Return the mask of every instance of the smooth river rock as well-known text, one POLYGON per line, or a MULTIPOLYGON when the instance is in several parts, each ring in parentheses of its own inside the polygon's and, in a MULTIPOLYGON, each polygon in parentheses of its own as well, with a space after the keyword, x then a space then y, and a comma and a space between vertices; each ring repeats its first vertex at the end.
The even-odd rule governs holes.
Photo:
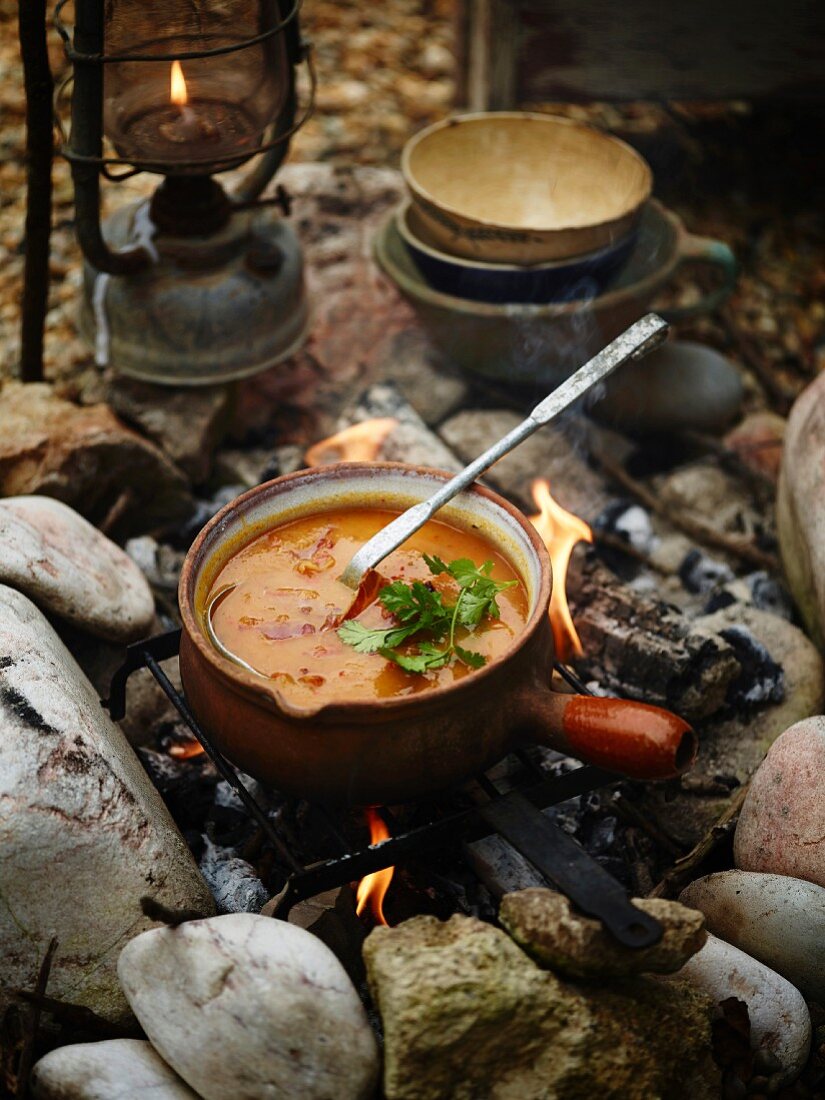
MULTIPOLYGON (((673 977, 688 982, 707 995, 718 1005, 732 997, 745 1002, 749 1014, 752 1049, 768 1052, 775 1057, 781 1066, 781 1080, 786 1082, 797 1076, 807 1062, 811 1038, 811 1020, 805 1001, 798 989, 780 975, 743 951, 713 935, 709 935, 705 946, 673 977)), ((667 982, 673 980, 669 977, 660 980, 667 982)))
POLYGON ((143 1040, 120 1039, 84 1044, 75 1044, 57 1048, 39 1060, 32 1070, 31 1090, 34 1100, 198 1100, 197 1096, 160 1057, 148 1041, 143 1040))
POLYGON ((388 1100, 534 1100, 595 1096, 629 1100, 684 1096, 696 1100, 719 1096, 719 1076, 710 1059, 709 1004, 687 987, 677 993, 654 979, 641 977, 612 989, 570 984, 536 965, 504 932, 473 918, 457 915, 443 924, 433 917, 415 917, 394 928, 374 928, 363 947, 369 983, 384 1029, 384 1093, 388 1100))
POLYGON ((130 642, 145 636, 150 630, 154 616, 154 599, 145 577, 128 555, 70 507, 57 500, 42 496, 17 496, 0 501, 0 581, 24 592, 48 614, 54 614, 95 635, 116 642, 130 642))
POLYGON ((681 902, 702 912, 712 933, 764 963, 796 985, 807 998, 825 1004, 825 888, 806 881, 779 875, 733 869, 701 878, 689 885, 680 896, 681 902))
POLYGON ((112 1021, 132 1020, 117 979, 116 962, 122 945, 153 924, 142 916, 140 898, 147 894, 169 907, 193 909, 206 915, 214 911, 213 902, 190 853, 159 796, 124 737, 102 708, 98 696, 41 612, 21 593, 0 585, 0 959, 0 1012, 16 989, 32 989, 50 938, 59 939, 47 989, 51 996, 87 1007, 112 1021))
POLYGON ((741 869, 779 874, 807 880, 825 887, 825 716, 815 716, 796 723, 777 738, 752 780, 737 825, 734 842, 735 863, 741 869))
POLYGON ((789 586, 811 636, 820 649, 825 649, 825 373, 821 373, 802 393, 794 404, 787 424, 777 498, 777 524, 781 556, 789 586))
POLYGON ((575 978, 598 978, 655 972, 666 973, 677 971, 705 943, 704 921, 700 913, 676 902, 663 899, 634 899, 635 906, 661 922, 664 928, 663 938, 651 947, 636 949, 625 947, 607 932, 599 920, 586 917, 575 912, 568 898, 547 888, 530 888, 505 895, 500 905, 499 920, 511 937, 536 961, 560 974, 575 978))
POLYGON ((641 360, 624 365, 604 385, 604 396, 594 404, 594 415, 620 428, 644 432, 663 432, 683 430, 718 431, 734 420, 741 406, 744 392, 740 374, 731 362, 715 350, 695 342, 672 340, 641 360))
POLYGON ((189 1085, 206 1100, 293 1100, 365 1100, 372 1095, 379 1069, 377 1044, 356 991, 338 959, 316 936, 285 922, 248 913, 238 913, 156 929, 134 939, 121 953, 118 972, 128 1000, 152 1044, 189 1085))

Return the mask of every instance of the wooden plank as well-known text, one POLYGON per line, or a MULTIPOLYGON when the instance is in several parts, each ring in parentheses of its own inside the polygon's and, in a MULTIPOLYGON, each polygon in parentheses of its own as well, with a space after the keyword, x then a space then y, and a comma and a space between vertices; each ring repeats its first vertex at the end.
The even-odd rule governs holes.
POLYGON ((506 109, 526 102, 568 100, 784 98, 805 99, 825 97, 825 6, 818 0, 729 0, 724 5, 712 0, 694 0, 689 6, 664 4, 659 0, 547 0, 463 0, 469 11, 468 65, 475 68, 475 86, 486 89, 486 99, 473 98, 474 109, 506 109), (475 19, 480 7, 488 8, 482 20, 475 19))

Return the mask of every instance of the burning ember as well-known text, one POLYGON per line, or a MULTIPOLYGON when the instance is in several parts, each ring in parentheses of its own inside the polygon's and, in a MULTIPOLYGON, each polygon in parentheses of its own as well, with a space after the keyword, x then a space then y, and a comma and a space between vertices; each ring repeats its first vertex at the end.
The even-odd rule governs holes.
POLYGON ((168 755, 178 760, 185 760, 194 758, 204 754, 204 750, 198 741, 193 738, 172 743, 167 749, 168 755))
MULTIPOLYGON (((359 882, 356 895, 356 912, 360 917, 368 905, 376 923, 382 925, 388 924, 383 912, 383 902, 394 873, 394 867, 389 867, 366 876, 359 882)), ((365 812, 370 831, 371 844, 374 845, 390 838, 389 830, 377 810, 369 807, 365 812)))
POLYGON ((553 571, 553 586, 549 609, 557 658, 564 662, 574 655, 583 653, 580 639, 573 623, 566 595, 566 578, 570 557, 577 542, 582 541, 592 542, 592 531, 585 522, 562 507, 551 496, 549 483, 541 478, 531 484, 531 492, 535 503, 540 510, 538 514, 529 518, 542 538, 549 553, 553 571))
POLYGON ((394 417, 372 419, 354 425, 313 445, 306 453, 306 462, 308 466, 321 466, 343 461, 360 462, 375 461, 379 455, 383 442, 398 425, 398 421, 394 417))

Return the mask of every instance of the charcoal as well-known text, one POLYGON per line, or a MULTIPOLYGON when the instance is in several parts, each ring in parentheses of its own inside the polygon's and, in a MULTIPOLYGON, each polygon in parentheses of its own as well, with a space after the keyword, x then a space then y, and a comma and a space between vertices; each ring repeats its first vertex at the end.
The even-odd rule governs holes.
POLYGON ((200 861, 200 870, 214 898, 218 913, 259 912, 267 902, 269 894, 251 864, 237 856, 234 849, 221 847, 213 843, 208 837, 204 837, 204 852, 200 861))
POLYGON ((708 593, 722 585, 734 580, 735 576, 730 567, 725 563, 712 558, 697 549, 693 549, 686 555, 679 568, 678 574, 685 588, 690 592, 696 594, 708 593))
POLYGON ((743 603, 783 618, 787 621, 793 621, 794 609, 789 594, 780 581, 772 577, 764 571, 757 571, 713 591, 704 609, 704 613, 709 614, 737 603, 743 603))
POLYGON ((212 763, 205 757, 177 760, 165 754, 142 746, 136 750, 145 769, 167 806, 178 827, 185 831, 191 829, 200 830, 213 799, 213 793, 218 778, 212 763))
POLYGON ((750 707, 770 702, 781 702, 785 696, 785 679, 783 667, 773 659, 767 649, 749 630, 741 626, 734 626, 721 630, 720 634, 733 649, 742 671, 728 686, 727 702, 732 707, 750 707))
POLYGON ((246 491, 246 486, 241 484, 222 486, 210 499, 196 499, 195 508, 191 516, 173 532, 170 537, 173 545, 178 548, 186 550, 205 524, 219 511, 227 504, 246 491))
POLYGON ((639 551, 648 554, 654 550, 658 540, 654 533, 649 514, 644 508, 634 502, 624 499, 620 499, 610 503, 594 520, 593 527, 597 531, 616 536, 629 544, 639 551))

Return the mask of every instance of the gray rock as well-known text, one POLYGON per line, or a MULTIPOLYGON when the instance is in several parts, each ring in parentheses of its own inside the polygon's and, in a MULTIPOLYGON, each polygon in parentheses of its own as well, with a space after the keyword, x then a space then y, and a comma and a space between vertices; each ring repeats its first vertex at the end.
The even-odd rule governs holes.
POLYGON ((681 893, 679 901, 702 912, 712 933, 756 958, 796 985, 808 999, 825 1004, 825 888, 806 881, 785 876, 733 869, 696 880, 681 893))
MULTIPOLYGON (((554 497, 566 508, 588 521, 594 520, 610 499, 601 477, 587 466, 584 446, 576 441, 577 428, 571 423, 564 426, 553 425, 542 428, 494 466, 485 476, 485 480, 495 487, 526 502, 530 500, 530 484, 536 477, 549 480, 554 497)), ((465 463, 471 461, 515 427, 524 418, 508 410, 467 410, 454 415, 439 428, 439 433, 446 443, 465 463)))
POLYGON ((604 396, 593 404, 593 412, 599 418, 620 428, 642 432, 664 432, 676 430, 716 431, 722 429, 736 417, 743 401, 744 391, 739 373, 730 361, 714 350, 694 342, 672 340, 640 361, 627 364, 605 383, 604 396))
POLYGON ((745 1002, 749 1014, 752 1048, 773 1055, 782 1066, 781 1081, 785 1083, 796 1078, 806 1063, 810 1049, 811 1033, 810 1015, 801 993, 784 978, 744 952, 710 934, 705 945, 674 977, 687 982, 710 997, 718 1005, 732 997, 745 1002))
POLYGON ((471 917, 455 916, 444 924, 432 917, 416 917, 394 928, 374 928, 363 947, 370 988, 384 1028, 384 1092, 388 1100, 522 1100, 593 1095, 634 1100, 659 1096, 717 1097, 719 1072, 710 1064, 707 1002, 687 991, 676 996, 652 979, 638 978, 614 990, 573 985, 538 967, 505 933, 471 917))
POLYGON ((197 1096, 159 1056, 149 1042, 144 1040, 118 1039, 94 1043, 69 1045, 55 1049, 38 1061, 32 1070, 31 1087, 34 1100, 198 1100, 197 1096))
POLYGON ((784 700, 747 712, 738 711, 734 717, 715 722, 704 732, 700 766, 708 774, 734 775, 743 783, 753 774, 776 739, 792 724, 820 712, 825 701, 825 664, 815 647, 797 627, 778 616, 744 605, 736 604, 694 621, 694 629, 714 635, 733 627, 743 626, 762 644, 773 659, 782 665, 784 672, 784 700))
POLYGON ((787 425, 777 499, 777 522, 781 555, 789 586, 811 636, 821 650, 825 649, 825 372, 805 389, 793 406, 787 425))
POLYGON ((243 913, 184 923, 175 928, 159 928, 134 939, 122 952, 117 969, 127 998, 155 1049, 204 1100, 224 1100, 229 1096, 243 1100, 291 1100, 294 1096, 312 1100, 365 1100, 372 1095, 378 1073, 378 1047, 356 991, 339 961, 316 936, 281 920, 243 913))
POLYGON ((49 995, 87 1007, 111 1021, 131 1019, 114 970, 122 944, 153 924, 141 914, 140 898, 146 894, 167 906, 212 913, 213 901, 183 840, 152 784, 119 729, 108 719, 96 693, 40 611, 22 594, 0 585, 0 897, 4 898, 0 914, 0 1008, 5 1007, 15 989, 32 989, 49 940, 56 935, 59 943, 50 974, 49 995))
POLYGON ((598 979, 648 973, 669 973, 677 970, 705 943, 704 921, 700 915, 683 905, 664 899, 634 899, 634 906, 661 922, 664 928, 662 940, 650 947, 638 949, 624 947, 606 931, 600 921, 577 914, 566 897, 548 889, 527 889, 506 895, 501 902, 499 920, 511 937, 537 962, 571 978, 598 979))
POLYGON ((764 522, 764 517, 757 517, 753 509, 750 497, 740 481, 715 465, 694 464, 679 469, 658 480, 656 489, 663 502, 677 513, 681 511, 723 530, 741 531, 753 526, 757 518, 764 522))
POLYGON ((734 842, 735 863, 740 869, 785 875, 806 880, 825 887, 825 717, 817 716, 797 722, 777 738, 752 780, 737 825, 734 842))
POLYGON ((178 388, 159 386, 113 374, 108 384, 107 395, 110 406, 128 423, 137 428, 150 439, 197 485, 205 480, 211 468, 213 454, 228 423, 231 390, 229 386, 195 387, 178 388))
POLYGON ((102 638, 122 642, 134 641, 149 634, 154 616, 154 599, 145 578, 127 554, 67 505, 44 496, 19 496, 0 501, 0 581, 22 591, 44 610, 102 638))
POLYGON ((403 396, 421 417, 426 424, 432 426, 438 424, 464 403, 470 390, 467 382, 453 366, 442 359, 430 345, 421 329, 415 327, 403 331, 394 340, 385 370, 385 377, 394 383, 403 396))

